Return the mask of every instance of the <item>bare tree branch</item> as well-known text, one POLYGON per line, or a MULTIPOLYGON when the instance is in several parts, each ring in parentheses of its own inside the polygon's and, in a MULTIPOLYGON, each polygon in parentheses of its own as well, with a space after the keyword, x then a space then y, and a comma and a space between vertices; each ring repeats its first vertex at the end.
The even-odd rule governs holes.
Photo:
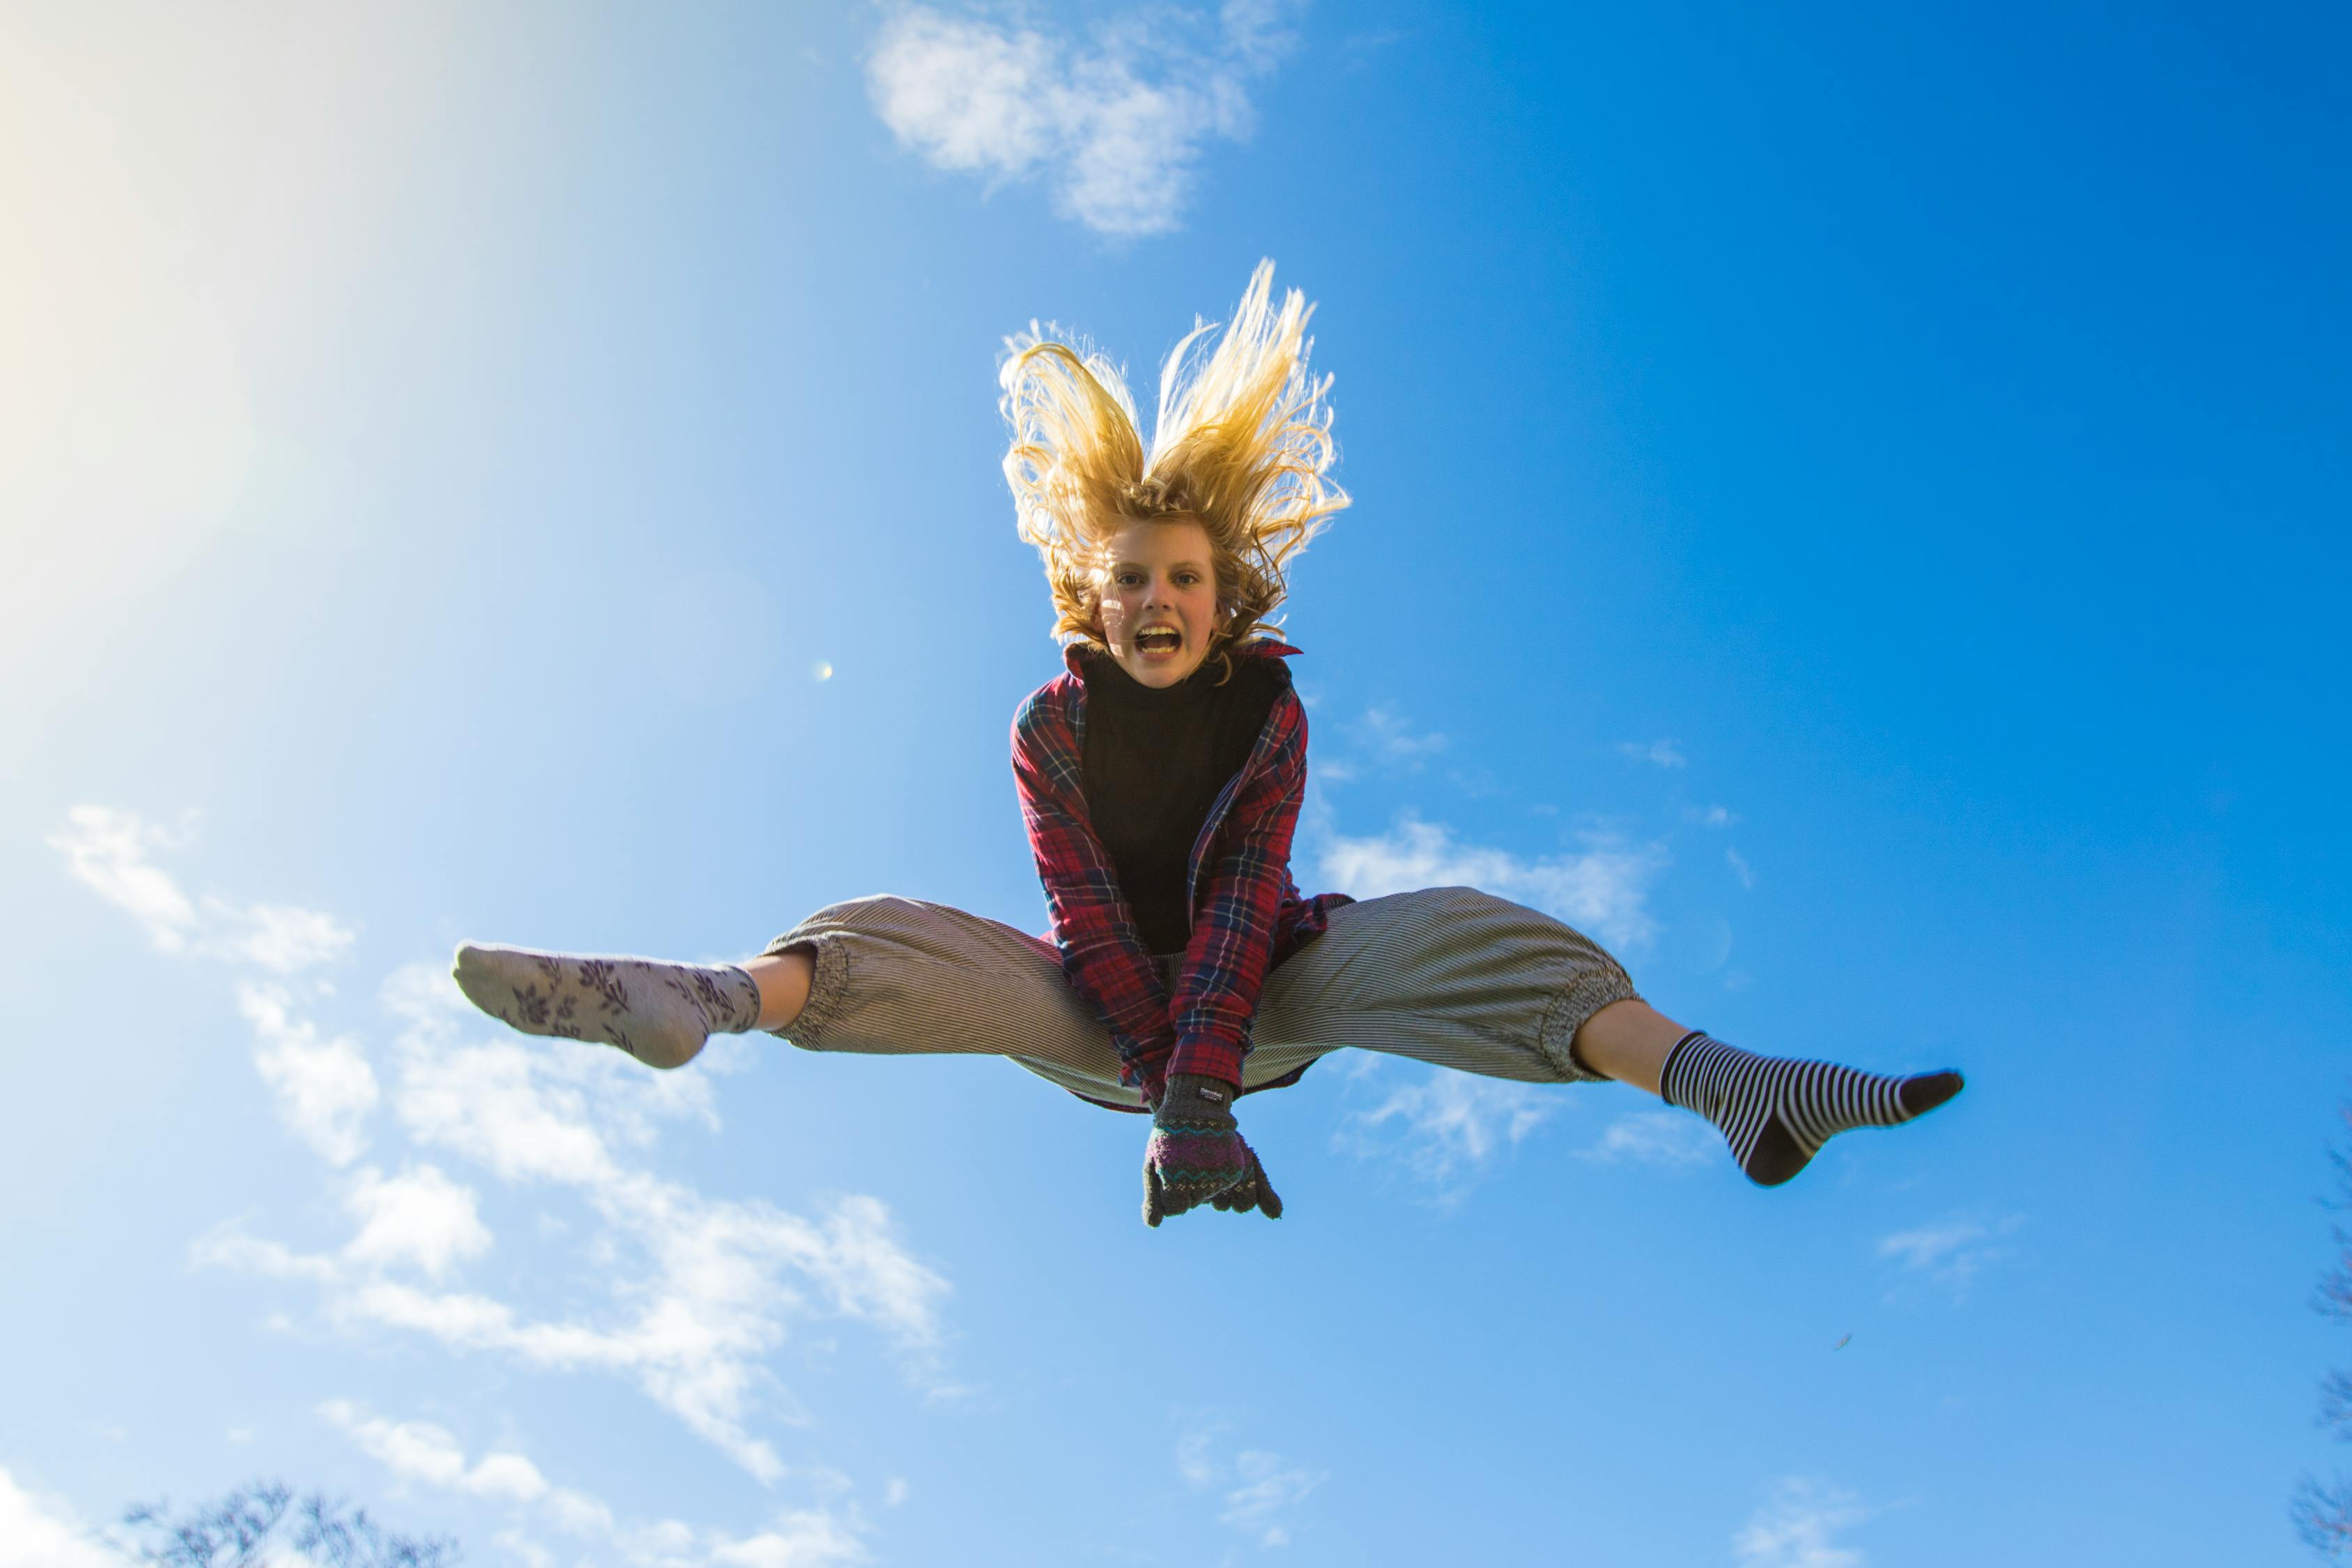
POLYGON ((2291 1510, 2293 1521, 2305 1542, 2325 1556, 2339 1559, 2352 1557, 2352 1483, 2340 1479, 2327 1485, 2306 1479, 2298 1489, 2291 1510))
MULTIPOLYGON (((2328 1483, 2306 1478, 2298 1488, 2290 1507, 2290 1516, 2304 1540, 2316 1552, 2332 1559, 2352 1559, 2352 1481, 2339 1476, 2328 1483)), ((2331 1228, 2337 1254, 2334 1264, 2321 1278, 2313 1306, 2324 1315, 2352 1321, 2352 1231, 2340 1222, 2331 1228)), ((2352 1442, 2352 1371, 2331 1371, 2320 1384, 2319 1424, 2334 1430, 2338 1437, 2352 1442)), ((2329 1152, 2337 1177, 2338 1195, 2326 1205, 2339 1212, 2352 1210, 2352 1142, 2329 1152)), ((2352 1100, 2338 1109, 2347 1131, 2352 1131, 2352 1100)))
POLYGON ((2335 1429, 2339 1439, 2352 1442, 2352 1372, 2335 1370, 2326 1374, 2320 1385, 2320 1425, 2335 1429))
POLYGON ((383 1530, 361 1510, 315 1491, 297 1501, 290 1487, 274 1482, 255 1482, 175 1518, 167 1501, 136 1506, 125 1514, 123 1523, 145 1538, 132 1544, 136 1562, 157 1568, 261 1568, 279 1556, 272 1547, 285 1545, 319 1568, 457 1568, 457 1544, 448 1538, 411 1536, 383 1530))

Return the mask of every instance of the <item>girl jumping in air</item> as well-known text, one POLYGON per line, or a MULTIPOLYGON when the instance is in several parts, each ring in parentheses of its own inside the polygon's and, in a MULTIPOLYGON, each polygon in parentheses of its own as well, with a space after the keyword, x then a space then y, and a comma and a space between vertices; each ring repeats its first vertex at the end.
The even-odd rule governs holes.
POLYGON ((1024 702, 1012 727, 1013 774, 1053 923, 1051 942, 953 908, 886 896, 823 908, 742 964, 716 967, 464 944, 456 952, 456 981, 475 1005, 523 1032, 613 1044, 656 1068, 684 1065, 714 1032, 769 1031, 813 1051, 1001 1054, 1093 1103, 1152 1116, 1143 1167, 1147 1224, 1201 1205, 1278 1216, 1283 1206, 1234 1117, 1239 1097, 1294 1083, 1318 1057, 1351 1046, 1516 1081, 1625 1081, 1713 1121, 1748 1177, 1764 1186, 1788 1182, 1836 1132, 1907 1122, 1959 1092, 1957 1071, 1886 1078, 1829 1063, 1754 1056, 1667 1018, 1639 998, 1621 964, 1588 938, 1550 917, 1468 888, 1434 889, 1358 901, 1338 893, 1302 898, 1288 864, 1307 775, 1307 720, 1268 618, 1286 596, 1286 563, 1349 500, 1331 479, 1329 381, 1310 376, 1303 295, 1271 303, 1272 264, 1262 262, 1222 336, 1198 326, 1166 360, 1151 446, 1144 447, 1131 395, 1112 363, 1036 333, 1014 340, 1001 377, 1013 438, 1004 464, 1023 538, 1043 556, 1066 669, 1024 702))

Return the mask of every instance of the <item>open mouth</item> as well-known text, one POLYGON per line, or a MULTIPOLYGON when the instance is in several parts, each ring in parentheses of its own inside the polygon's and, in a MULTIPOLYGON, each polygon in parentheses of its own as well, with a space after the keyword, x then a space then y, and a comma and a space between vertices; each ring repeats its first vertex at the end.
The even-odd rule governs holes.
POLYGON ((1155 626, 1139 631, 1135 637, 1135 647, 1139 655, 1171 654, 1180 650, 1182 645, 1182 635, 1173 627, 1155 626))

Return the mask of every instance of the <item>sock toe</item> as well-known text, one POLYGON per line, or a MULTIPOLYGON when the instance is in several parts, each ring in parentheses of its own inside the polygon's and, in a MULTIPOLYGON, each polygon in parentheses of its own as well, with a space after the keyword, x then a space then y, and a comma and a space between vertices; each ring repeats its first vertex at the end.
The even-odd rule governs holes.
POLYGON ((478 1006, 488 1008, 484 997, 484 988, 488 981, 488 951, 476 944, 467 942, 458 944, 453 958, 451 974, 462 993, 478 1006))
POLYGON ((1943 1104, 1957 1095, 1965 1086, 1964 1077, 1958 1071, 1947 1070, 1914 1076, 1904 1080, 1898 1089, 1898 1100, 1907 1118, 1915 1118, 1943 1104))

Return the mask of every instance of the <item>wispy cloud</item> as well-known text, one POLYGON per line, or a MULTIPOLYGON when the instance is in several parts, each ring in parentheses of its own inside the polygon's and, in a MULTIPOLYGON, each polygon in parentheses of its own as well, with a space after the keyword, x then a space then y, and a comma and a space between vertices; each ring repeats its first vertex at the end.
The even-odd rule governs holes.
POLYGON ((1360 1154, 1401 1158, 1418 1177, 1438 1188, 1444 1200, 1460 1197, 1465 1181, 1504 1148, 1515 1146, 1562 1107, 1559 1086, 1538 1086, 1478 1077, 1432 1066, 1419 1082, 1393 1089, 1372 1109, 1350 1116, 1333 1142, 1360 1154))
POLYGON ((239 905, 214 897, 193 899, 172 876, 152 863, 153 851, 182 847, 194 829, 187 822, 175 831, 126 811, 86 804, 70 808, 66 827, 47 837, 47 842, 64 855, 71 873, 99 895, 133 916, 157 951, 171 953, 189 952, 257 966, 288 976, 340 958, 352 942, 352 932, 327 914, 293 906, 264 904, 239 905))
POLYGON ((1193 1427, 1178 1439, 1175 1458, 1179 1475, 1193 1489, 1221 1493, 1220 1521, 1244 1533, 1265 1548, 1281 1547, 1290 1542, 1295 1512, 1328 1477, 1328 1472, 1312 1469, 1268 1450, 1244 1449, 1228 1454, 1223 1426, 1212 1424, 1193 1427))
POLYGON ((1608 1163, 1631 1163, 1670 1168, 1688 1168, 1714 1160, 1723 1146, 1721 1135, 1701 1118, 1679 1110, 1659 1110, 1627 1113, 1610 1124, 1593 1145, 1577 1152, 1580 1157, 1608 1163))
POLYGON ((151 862, 152 850, 177 847, 181 837, 131 814, 89 804, 70 808, 66 828, 47 836, 46 843, 63 853, 72 874, 101 897, 132 915, 158 952, 177 952, 185 950, 200 923, 194 904, 172 878, 151 862))
POLYGON ((360 1157, 368 1144, 363 1123, 381 1096, 373 1071, 356 1042, 346 1037, 322 1038, 315 1025, 294 1015, 290 997, 282 987, 246 984, 237 988, 238 1006, 261 1044, 254 1058, 257 1069, 274 1093, 280 1121, 330 1163, 346 1166, 360 1157))
POLYGON ((1392 27, 1381 27, 1349 34, 1341 40, 1337 53, 1344 69, 1353 72, 1364 69, 1380 55, 1412 37, 1408 30, 1392 27))
MULTIPOLYGON (((494 1450, 470 1462, 457 1436, 435 1422, 398 1422, 370 1415, 350 1401, 333 1400, 320 1405, 319 1414, 401 1480, 511 1505, 567 1536, 609 1549, 637 1568, 826 1568, 867 1561, 863 1520, 856 1510, 814 1507, 782 1511, 769 1527, 745 1538, 692 1526, 674 1519, 624 1524, 606 1502, 586 1493, 552 1484, 531 1459, 518 1451, 494 1450)), ((520 1527, 500 1533, 499 1542, 528 1563, 556 1560, 520 1527)))
POLYGON ((1580 852, 1525 858, 1504 850, 1458 843, 1448 827, 1407 814, 1385 835, 1360 838, 1331 833, 1321 842, 1319 877, 1327 884, 1363 899, 1431 887, 1468 886, 1541 910, 1622 950, 1639 950, 1654 940, 1656 926, 1646 907, 1649 888, 1668 860, 1662 844, 1632 844, 1608 833, 1587 834, 1580 852))
MULTIPOLYGON (((621 1376, 764 1481, 782 1474, 781 1458, 751 1427, 765 1393, 780 1393, 766 1363, 799 1321, 830 1317, 870 1323, 898 1348, 911 1376, 934 1381, 946 1281, 907 1251, 883 1203, 852 1194, 807 1216, 757 1200, 716 1199, 652 1172, 645 1161, 663 1122, 687 1116, 717 1125, 705 1069, 650 1075, 614 1051, 520 1040, 472 1013, 436 965, 395 971, 382 994, 398 1026, 390 1052, 392 1118, 412 1150, 396 1174, 358 1164, 387 1096, 370 1054, 356 1037, 321 1032, 286 983, 239 980, 237 1005, 257 1042, 254 1059, 285 1127, 335 1168, 352 1232, 341 1248, 306 1253, 227 1226, 197 1243, 196 1260, 317 1288, 329 1320, 352 1331, 408 1332, 546 1372, 595 1371, 621 1376), (579 1239, 608 1296, 602 1307, 557 1318, 447 1282, 493 1247, 474 1190, 445 1165, 466 1163, 510 1187, 578 1203, 588 1220, 579 1239)), ((318 936, 344 929, 324 914, 268 922, 223 900, 193 900, 151 857, 183 841, 130 814, 81 806, 52 840, 82 881, 140 921, 161 950, 202 955, 247 971, 317 962, 341 945, 318 936)))
POLYGON ((1261 1545, 1271 1547, 1287 1544, 1291 1537, 1287 1517, 1326 1478, 1325 1474, 1291 1464, 1277 1453, 1246 1449, 1235 1456, 1234 1468, 1238 1484, 1226 1493, 1221 1521, 1257 1539, 1261 1545))
MULTIPOLYGON (((352 941, 351 931, 323 912, 284 905, 240 905, 217 897, 194 898, 152 858, 157 851, 183 847, 193 832, 192 820, 173 830, 126 811, 83 804, 70 809, 65 827, 47 837, 78 880, 132 917, 159 952, 203 957, 288 977, 341 957, 352 941)), ((275 1095, 281 1121, 331 1163, 348 1166, 366 1150, 363 1122, 380 1097, 373 1070, 352 1040, 326 1037, 293 1013, 294 1000, 285 985, 274 981, 240 983, 237 1005, 259 1041, 254 1064, 275 1095)))
POLYGON ((1990 1222, 1956 1215, 1940 1221, 1887 1235, 1876 1246, 1877 1257, 1899 1261, 1907 1271, 1929 1279, 1957 1293, 1964 1291, 1984 1268, 2005 1256, 2007 1249, 2000 1242, 2024 1224, 2023 1215, 2011 1215, 1990 1222))
POLYGON ((1740 820, 1738 816, 1719 804, 1706 806, 1686 808, 1684 815, 1685 821, 1703 826, 1720 829, 1733 825, 1740 820))
MULTIPOLYGON (((348 1328, 415 1333, 457 1351, 497 1355, 544 1373, 600 1372, 621 1376, 764 1482, 781 1478, 784 1466, 771 1444, 750 1430, 761 1391, 773 1382, 764 1364, 799 1320, 828 1316, 870 1322, 898 1345, 915 1374, 927 1377, 941 1335, 937 1311, 947 1284, 905 1251, 886 1205, 867 1195, 842 1197, 813 1218, 757 1200, 714 1199, 637 1166, 604 1135, 605 1126, 628 1130, 632 1066, 610 1051, 538 1049, 512 1040, 472 1041, 464 1033, 473 1023, 439 976, 418 969, 397 973, 385 991, 407 1022, 395 1041, 394 1112, 415 1143, 478 1165, 512 1185, 564 1191, 585 1205, 593 1223, 586 1242, 611 1298, 604 1311, 545 1318, 522 1303, 397 1275, 388 1264, 425 1265, 438 1245, 456 1254, 467 1238, 455 1194, 420 1185, 404 1194, 408 1228, 370 1247, 365 1227, 340 1255, 301 1255, 229 1229, 199 1246, 199 1261, 310 1281, 322 1288, 329 1317, 348 1328)), ((383 1207, 355 1197, 356 1209, 381 1229, 383 1207)))
POLYGON ((1755 884, 1754 873, 1748 860, 1735 849, 1726 848, 1726 863, 1744 889, 1752 889, 1755 884))
POLYGON ((1417 731, 1391 707, 1381 705, 1368 710, 1361 718, 1346 727, 1351 739, 1373 758, 1391 765, 1416 768, 1448 747, 1449 740, 1444 733, 1417 731))
POLYGON ((351 1436, 360 1447, 401 1479, 478 1496, 534 1502, 550 1493, 550 1485, 535 1465, 521 1454, 492 1451, 469 1467, 461 1447, 446 1429, 427 1422, 397 1423, 365 1415, 351 1402, 337 1400, 320 1405, 319 1415, 351 1436))
POLYGON ((1676 741, 1663 739, 1647 742, 1620 742, 1617 748, 1620 753, 1629 759, 1667 768, 1683 768, 1687 760, 1676 741))
POLYGON ((1815 1480, 1791 1477, 1778 1481, 1767 1500, 1733 1537, 1733 1550, 1740 1568, 1864 1568, 1865 1558, 1859 1549, 1837 1544, 1832 1538, 1867 1517, 1869 1512, 1853 1494, 1815 1480))
POLYGON ((980 175, 992 184, 1043 178, 1051 185, 1057 212, 1107 236, 1128 238, 1166 232, 1180 226, 1201 152, 1210 139, 1242 140, 1254 129, 1253 88, 1294 46, 1293 20, 1302 7, 1291 0, 1226 0, 1215 14, 1172 6, 1139 6, 1113 16, 1084 38, 982 14, 960 16, 926 5, 902 5, 886 18, 867 63, 867 83, 876 110, 899 142, 945 171, 980 175))

